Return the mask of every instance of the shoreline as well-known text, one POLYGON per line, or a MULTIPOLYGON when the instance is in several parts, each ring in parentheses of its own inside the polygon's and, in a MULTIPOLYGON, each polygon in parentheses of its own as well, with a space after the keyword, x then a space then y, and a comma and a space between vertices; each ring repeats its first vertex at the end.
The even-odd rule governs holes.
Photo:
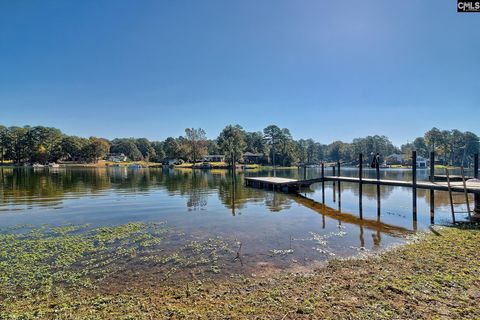
MULTIPOLYGON (((202 167, 198 163, 194 169, 193 164, 188 163, 180 165, 174 165, 170 166, 159 163, 138 161, 132 162, 117 163, 109 162, 102 162, 104 161, 96 163, 65 163, 59 162, 59 168, 127 168, 131 165, 139 164, 143 169, 152 168, 160 168, 185 169, 210 170, 211 169, 223 169, 227 170, 231 167, 226 164, 213 163, 210 167, 202 167)), ((270 170, 274 169, 270 165, 266 166, 255 164, 237 164, 236 168, 240 170, 270 170)), ((31 166, 25 166, 12 163, 0 165, 0 168, 34 168, 31 166)), ((278 166, 274 168, 278 170, 295 169, 301 168, 296 166, 286 167, 278 166)), ((47 165, 43 168, 49 168, 47 165)))
POLYGON ((109 280, 95 288, 83 288, 76 293, 59 291, 54 294, 37 297, 21 296, 5 305, 0 304, 0 317, 5 319, 28 318, 43 319, 89 317, 96 319, 123 318, 147 319, 152 318, 203 318, 208 319, 231 318, 261 318, 284 319, 325 318, 382 319, 386 318, 447 319, 472 319, 480 317, 480 310, 477 304, 480 297, 480 224, 473 225, 463 224, 455 227, 434 227, 433 232, 425 233, 410 243, 368 257, 342 260, 333 259, 310 274, 300 274, 284 273, 272 276, 256 277, 236 275, 226 279, 198 279, 194 277, 188 281, 181 281, 171 285, 162 284, 153 276, 133 275, 130 279, 117 278, 121 285, 109 280))
MULTIPOLYGON (((59 162, 60 168, 76 167, 93 168, 124 167, 126 168, 130 165, 138 164, 145 168, 162 168, 162 167, 178 169, 194 169, 192 163, 186 163, 178 165, 164 165, 161 163, 140 161, 122 162, 118 163, 114 162, 108 162, 102 160, 96 163, 69 163, 59 162)), ((236 165, 237 169, 244 169, 245 166, 249 170, 273 170, 273 165, 247 164, 243 164, 237 163, 236 165)), ((230 165, 226 163, 208 163, 212 165, 206 167, 202 166, 202 163, 198 163, 195 167, 195 169, 200 169, 204 170, 213 169, 230 169, 230 165)), ((380 169, 387 170, 411 170, 411 166, 393 165, 392 166, 380 167, 380 169)), ((17 164, 9 162, 0 164, 0 167, 9 168, 22 168, 24 167, 31 168, 31 165, 27 166, 17 164)), ((275 166, 275 170, 299 169, 303 169, 303 166, 296 166, 275 166)), ((439 170, 446 168, 452 170, 461 168, 454 166, 436 165, 434 169, 439 170)), ((341 169, 358 169, 358 165, 344 165, 341 169)), ((307 168, 320 168, 320 164, 315 166, 307 166, 307 168)), ((376 169, 366 166, 363 170, 374 170, 376 169)), ((327 163, 326 168, 332 166, 337 163, 327 163)), ((417 168, 417 170, 429 170, 429 168, 417 168)), ((466 168, 467 170, 472 168, 466 168)))

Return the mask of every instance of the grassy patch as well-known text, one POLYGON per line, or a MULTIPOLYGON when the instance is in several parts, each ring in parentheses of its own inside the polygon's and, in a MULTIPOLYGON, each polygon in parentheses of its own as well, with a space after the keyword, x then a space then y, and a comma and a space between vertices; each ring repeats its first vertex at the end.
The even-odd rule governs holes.
POLYGON ((435 167, 435 169, 459 169, 459 167, 452 166, 448 165, 442 165, 436 164, 435 167))
POLYGON ((127 167, 130 165, 134 164, 138 164, 142 166, 143 167, 157 166, 161 166, 163 164, 154 162, 139 161, 135 161, 119 162, 105 161, 104 164, 106 166, 114 166, 127 167))
MULTIPOLYGON (((183 163, 178 165, 174 165, 175 168, 193 168, 193 166, 200 168, 204 165, 204 162, 197 162, 194 164, 189 162, 185 162, 183 163)), ((225 162, 208 162, 207 164, 212 167, 215 168, 228 168, 229 164, 225 162)))

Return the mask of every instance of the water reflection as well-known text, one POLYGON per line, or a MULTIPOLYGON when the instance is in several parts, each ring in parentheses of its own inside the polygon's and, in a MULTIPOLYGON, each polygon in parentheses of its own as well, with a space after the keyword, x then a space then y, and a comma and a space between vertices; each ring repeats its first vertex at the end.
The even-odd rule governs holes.
MULTIPOLYGON (((62 168, 53 171, 48 169, 36 170, 25 168, 0 168, 0 226, 28 223, 33 224, 81 224, 86 223, 102 225, 118 224, 133 221, 167 221, 171 225, 196 238, 207 238, 219 236, 242 243, 242 267, 249 268, 265 264, 283 267, 298 264, 306 265, 314 261, 323 261, 332 255, 347 256, 358 253, 360 248, 373 250, 403 241, 405 236, 430 225, 428 191, 418 189, 419 222, 412 221, 410 189, 382 185, 381 196, 382 208, 380 217, 376 211, 376 185, 363 185, 363 220, 358 213, 358 184, 341 183, 342 210, 335 210, 338 206, 338 197, 333 201, 334 189, 331 183, 326 184, 326 205, 321 204, 321 185, 315 184, 303 191, 301 196, 244 187, 244 176, 262 176, 272 175, 271 171, 263 170, 240 172, 234 177, 228 170, 209 170, 146 169, 134 170, 123 168, 62 168)), ((449 215, 449 202, 447 192, 436 192, 435 202, 438 222, 449 215)), ((410 172, 405 170, 382 170, 382 178, 389 179, 408 180, 410 172)), ((277 170, 277 177, 303 178, 303 170, 277 170)), ((306 177, 319 177, 320 171, 316 169, 309 169, 306 177)), ((342 169, 342 175, 356 175, 356 170, 342 169)), ((427 173, 419 172, 419 180, 428 178, 427 173)), ((366 170, 364 176, 373 177, 375 173, 366 170)))
MULTIPOLYGON (((158 169, 132 170, 125 168, 95 169, 79 169, 35 170, 20 168, 0 168, 1 187, 0 191, 2 196, 0 200, 2 210, 12 209, 13 205, 52 205, 61 204, 62 200, 70 198, 78 198, 86 195, 95 196, 112 191, 129 194, 147 193, 153 189, 166 190, 169 195, 181 195, 187 198, 186 205, 189 210, 201 210, 207 208, 209 195, 216 192, 222 204, 234 214, 244 208, 247 203, 263 201, 272 213, 290 209, 292 202, 291 196, 286 194, 269 192, 244 187, 243 172, 234 177, 228 170, 195 171, 189 170, 158 169)), ((382 179, 409 180, 411 176, 411 172, 407 170, 387 170, 381 172, 382 179)), ((365 184, 362 192, 364 199, 373 201, 377 199, 377 186, 365 184)), ((341 194, 350 193, 356 198, 359 194, 358 185, 354 183, 341 183, 341 194)), ((440 207, 449 205, 448 192, 436 192, 435 205, 440 207)), ((399 187, 387 186, 381 186, 381 193, 382 201, 391 198, 399 187)), ((285 170, 277 172, 278 176, 294 178, 300 178, 301 172, 294 170, 285 170)), ((327 186, 327 199, 329 194, 333 202, 337 202, 338 192, 333 187, 334 183, 330 182, 327 186)), ((321 184, 313 184, 310 189, 302 190, 305 195, 319 192, 321 184)), ((429 195, 429 190, 417 189, 418 199, 426 199, 429 195)), ((342 175, 355 176, 357 172, 348 168, 342 170, 342 175)), ((270 171, 256 171, 253 175, 272 175, 270 171)), ((425 170, 419 172, 419 180, 429 177, 425 170)), ((309 170, 309 175, 313 177, 317 175, 319 170, 309 170)), ((367 170, 365 176, 374 176, 374 170, 367 170)))
POLYGON ((334 209, 324 205, 309 198, 305 197, 301 195, 298 195, 292 198, 300 204, 306 207, 310 208, 323 216, 329 217, 337 220, 339 224, 343 223, 354 224, 373 230, 380 232, 385 233, 392 235, 400 236, 411 232, 416 230, 410 230, 404 227, 388 224, 381 221, 380 216, 375 219, 362 219, 358 217, 353 214, 340 211, 334 209))

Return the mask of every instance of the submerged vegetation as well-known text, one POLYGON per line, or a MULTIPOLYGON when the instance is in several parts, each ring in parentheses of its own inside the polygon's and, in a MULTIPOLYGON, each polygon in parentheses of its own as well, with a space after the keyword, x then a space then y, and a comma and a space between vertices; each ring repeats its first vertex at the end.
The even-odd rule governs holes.
POLYGON ((80 226, 30 228, 25 226, 3 230, 0 240, 0 268, 1 280, 0 319, 28 319, 32 318, 63 319, 86 318, 92 319, 211 318, 264 318, 287 319, 299 318, 412 319, 476 319, 480 317, 478 302, 480 295, 480 225, 466 225, 454 227, 435 227, 432 233, 426 234, 412 243, 375 256, 350 260, 331 260, 328 265, 308 274, 280 274, 264 277, 238 275, 216 279, 196 276, 184 277, 182 281, 166 283, 160 280, 153 268, 131 274, 118 272, 131 259, 180 267, 207 265, 215 272, 219 264, 218 253, 231 250, 220 238, 203 241, 191 241, 185 246, 167 254, 158 249, 172 231, 163 224, 156 225, 132 223, 123 226, 103 228, 91 228, 80 226))
POLYGON ((187 238, 183 245, 174 246, 169 243, 171 238, 185 237, 184 234, 167 227, 165 223, 130 223, 118 226, 92 228, 87 225, 73 225, 57 227, 51 226, 32 227, 25 225, 0 229, 0 319, 14 315, 9 308, 21 302, 63 296, 79 290, 95 290, 106 281, 119 274, 129 275, 154 266, 159 273, 159 279, 166 280, 177 272, 204 273, 218 273, 222 265, 220 259, 223 254, 230 253, 229 245, 220 238, 201 240, 187 238))
POLYGON ((91 286, 93 278, 97 280, 121 268, 126 259, 149 247, 159 244, 168 230, 157 225, 148 226, 140 223, 132 223, 115 227, 104 227, 90 230, 87 226, 68 226, 58 227, 44 226, 37 228, 22 226, 0 230, 0 255, 2 263, 0 265, 0 281, 1 295, 9 295, 20 292, 49 292, 59 285, 66 286, 91 286))

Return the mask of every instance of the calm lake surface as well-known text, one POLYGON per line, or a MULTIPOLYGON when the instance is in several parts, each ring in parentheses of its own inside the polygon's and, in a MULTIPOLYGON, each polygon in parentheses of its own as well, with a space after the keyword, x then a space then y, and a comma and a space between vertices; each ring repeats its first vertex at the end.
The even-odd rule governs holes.
MULTIPOLYGON (((154 169, 100 168, 67 168, 34 170, 30 168, 0 168, 0 228, 26 224, 34 226, 49 225, 88 224, 92 226, 106 226, 119 225, 131 222, 150 222, 165 223, 183 234, 170 242, 177 245, 191 239, 203 240, 218 237, 231 244, 234 248, 241 243, 241 249, 234 249, 226 258, 225 270, 239 272, 258 273, 291 268, 300 270, 324 262, 332 257, 349 257, 384 248, 405 242, 407 237, 418 230, 426 230, 430 225, 428 190, 418 190, 418 221, 413 223, 411 190, 399 187, 381 186, 381 216, 377 216, 376 186, 365 185, 363 193, 363 221, 358 218, 358 189, 356 184, 342 183, 341 211, 338 211, 338 202, 333 200, 332 182, 326 184, 326 207, 305 199, 300 196, 244 187, 244 176, 270 176, 274 173, 270 170, 238 172, 235 180, 228 170, 154 169), (234 257, 240 251, 241 261, 234 257)), ((435 224, 449 223, 451 218, 447 192, 436 192, 435 224)), ((408 170, 381 169, 382 179, 410 180, 412 173, 408 170)), ((310 189, 301 192, 304 196, 321 203, 321 184, 314 184, 310 189)), ((277 170, 277 176, 292 178, 303 178, 303 169, 277 170)), ((307 178, 319 177, 319 168, 308 168, 307 178)), ((357 169, 342 168, 342 175, 357 176, 357 169)), ((418 170, 418 180, 428 180, 428 170, 418 170)), ((375 171, 366 169, 364 177, 375 177, 375 171)))

